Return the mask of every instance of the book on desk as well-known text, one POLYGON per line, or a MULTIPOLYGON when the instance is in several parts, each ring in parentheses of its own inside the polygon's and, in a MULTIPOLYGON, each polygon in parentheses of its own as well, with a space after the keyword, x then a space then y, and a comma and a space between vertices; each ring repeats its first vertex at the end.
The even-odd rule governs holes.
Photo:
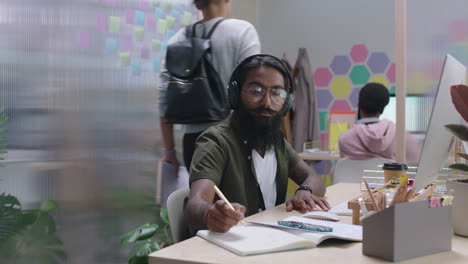
POLYGON ((301 222, 305 224, 325 226, 334 229, 330 232, 315 232, 281 225, 276 222, 249 222, 249 224, 235 226, 225 233, 219 233, 207 230, 202 230, 198 231, 197 235, 234 253, 243 256, 283 251, 316 247, 323 241, 330 238, 354 241, 362 241, 362 227, 348 224, 313 219, 309 219, 302 217, 292 216, 282 220, 287 221, 301 222))

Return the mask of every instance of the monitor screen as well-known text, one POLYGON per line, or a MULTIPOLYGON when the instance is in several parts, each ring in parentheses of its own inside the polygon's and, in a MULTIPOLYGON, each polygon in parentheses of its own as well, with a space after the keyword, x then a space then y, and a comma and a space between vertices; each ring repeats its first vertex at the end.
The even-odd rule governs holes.
MULTIPOLYGON (((406 131, 414 133, 422 133, 425 131, 428 120, 428 118, 425 114, 429 105, 427 102, 429 98, 423 95, 407 95, 405 99, 406 114, 405 117, 406 121, 405 122, 406 131)), ((392 94, 389 99, 389 103, 385 108, 383 113, 381 114, 380 119, 387 119, 392 121, 396 124, 396 97, 392 94)))
POLYGON ((453 105, 450 94, 450 86, 458 84, 465 84, 467 71, 465 66, 448 54, 445 60, 432 111, 417 171, 415 177, 415 191, 418 191, 437 178, 440 170, 446 161, 452 145, 453 137, 451 133, 443 126, 447 124, 459 124, 463 121, 453 105))

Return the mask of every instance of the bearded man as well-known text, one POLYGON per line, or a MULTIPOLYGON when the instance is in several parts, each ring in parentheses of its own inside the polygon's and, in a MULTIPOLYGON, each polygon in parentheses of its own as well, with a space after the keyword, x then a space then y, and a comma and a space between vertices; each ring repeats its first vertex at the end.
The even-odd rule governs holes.
POLYGON ((289 71, 278 58, 267 54, 256 54, 243 60, 232 73, 228 88, 230 105, 233 110, 230 116, 222 123, 208 129, 197 139, 196 148, 190 170, 190 195, 184 211, 192 234, 201 229, 207 229, 218 232, 226 232, 245 217, 285 202, 288 177, 300 186, 286 205, 287 212, 295 209, 303 213, 319 207, 326 211, 331 207, 323 197, 325 193, 325 185, 312 169, 302 160, 285 139, 281 130, 281 118, 291 107, 294 88, 289 71), (218 187, 232 204, 235 210, 231 209, 225 202, 215 195, 214 184, 218 187))

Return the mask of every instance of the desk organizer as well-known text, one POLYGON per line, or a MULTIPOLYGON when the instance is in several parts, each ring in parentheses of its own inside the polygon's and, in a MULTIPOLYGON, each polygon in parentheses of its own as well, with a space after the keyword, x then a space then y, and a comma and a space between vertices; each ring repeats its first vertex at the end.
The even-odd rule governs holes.
POLYGON ((422 200, 422 201, 399 203, 363 219, 363 254, 369 256, 395 262, 451 250, 452 234, 452 206, 448 206, 429 208, 429 200, 422 200))

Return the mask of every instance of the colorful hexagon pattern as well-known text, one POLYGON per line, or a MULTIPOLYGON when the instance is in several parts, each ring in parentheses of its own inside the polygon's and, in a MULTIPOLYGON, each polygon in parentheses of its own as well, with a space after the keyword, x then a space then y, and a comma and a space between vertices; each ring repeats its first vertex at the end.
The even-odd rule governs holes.
POLYGON ((372 82, 379 83, 383 85, 388 89, 390 89, 389 84, 385 76, 381 75, 375 75, 377 76, 373 76, 370 80, 370 82, 372 82))
POLYGON ((317 100, 316 100, 318 108, 321 109, 328 109, 332 100, 333 100, 333 96, 328 89, 316 89, 316 96, 317 100))
POLYGON ((350 76, 351 80, 354 85, 365 85, 368 81, 370 77, 370 74, 366 66, 364 65, 357 65, 352 68, 352 69, 349 76, 350 76))
POLYGON ((338 98, 344 98, 348 96, 352 88, 351 82, 350 81, 347 77, 343 77, 339 76, 340 77, 335 77, 332 81, 331 86, 330 84, 330 89, 333 95, 338 98))
POLYGON ((313 76, 314 82, 317 87, 327 87, 329 84, 332 78, 332 74, 328 68, 319 68, 314 72, 313 76))
POLYGON ((353 46, 351 50, 350 55, 354 63, 362 63, 366 61, 368 54, 368 50, 365 44, 357 44, 353 46))
POLYGON ((361 89, 362 88, 353 88, 349 97, 349 100, 353 109, 356 109, 358 107, 359 93, 361 89))
POLYGON ((373 52, 369 57, 367 63, 372 73, 377 74, 379 74, 384 73, 388 66, 390 61, 386 53, 382 52, 373 52))
POLYGON ((396 79, 396 67, 395 63, 392 63, 389 68, 386 74, 386 76, 389 81, 389 82, 394 83, 395 83, 396 79))
POLYGON ((342 100, 335 100, 335 101, 332 105, 330 110, 333 111, 350 111, 351 109, 350 105, 348 101, 349 100, 345 100, 341 99, 342 100))
POLYGON ((348 56, 335 56, 333 59, 331 64, 330 65, 330 66, 332 70, 335 74, 341 74, 339 75, 345 74, 348 72, 351 66, 351 62, 348 56))

